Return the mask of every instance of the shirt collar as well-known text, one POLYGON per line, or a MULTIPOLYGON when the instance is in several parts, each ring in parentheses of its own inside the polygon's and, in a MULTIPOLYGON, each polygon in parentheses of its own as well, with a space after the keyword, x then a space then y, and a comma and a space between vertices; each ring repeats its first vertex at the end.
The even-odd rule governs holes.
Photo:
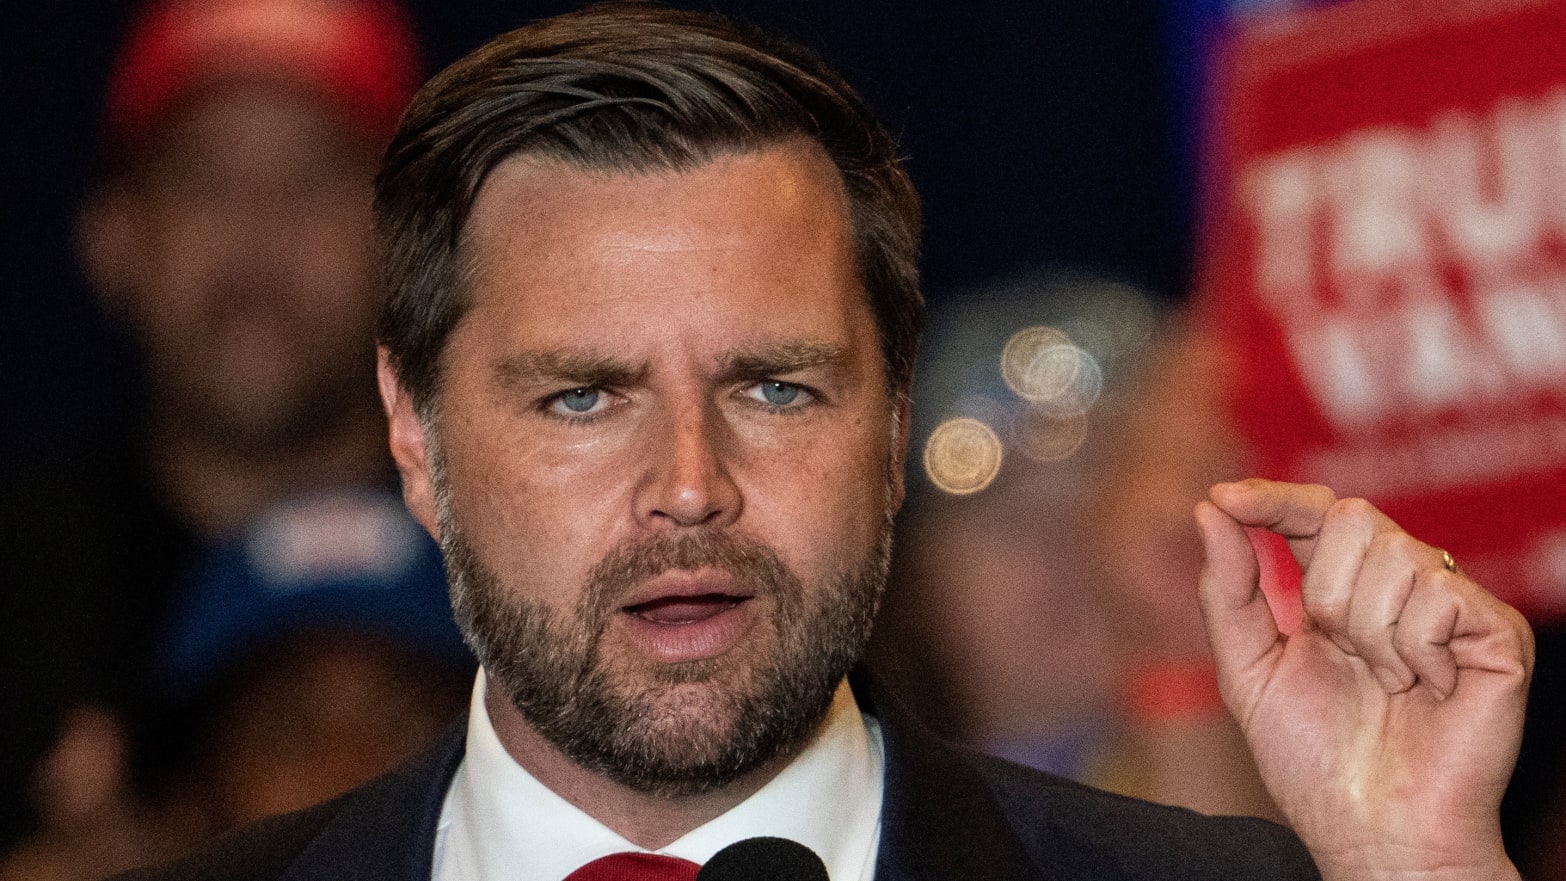
MULTIPOLYGON (((613 853, 641 850, 546 787, 511 758, 499 741, 485 709, 485 676, 481 669, 472 694, 465 756, 446 798, 438 831, 436 881, 514 878, 561 879, 590 860, 613 853)), ((785 770, 742 803, 658 852, 702 863, 728 844, 761 834, 798 840, 822 857, 833 880, 857 881, 871 877, 877 848, 884 762, 879 728, 873 718, 861 712, 845 680, 840 686, 817 736, 785 770)))

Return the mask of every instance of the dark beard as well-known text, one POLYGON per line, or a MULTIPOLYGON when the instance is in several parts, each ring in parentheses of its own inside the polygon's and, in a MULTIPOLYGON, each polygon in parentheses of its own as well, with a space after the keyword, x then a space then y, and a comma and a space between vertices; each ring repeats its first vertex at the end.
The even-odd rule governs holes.
POLYGON ((593 568, 572 619, 563 622, 541 604, 508 590, 472 549, 452 517, 442 487, 438 489, 442 540, 456 620, 489 676, 533 728, 575 763, 638 791, 662 797, 683 797, 719 790, 771 760, 799 749, 821 723, 843 678, 863 654, 887 576, 891 534, 889 517, 868 557, 859 567, 810 592, 768 547, 709 532, 657 537, 617 549, 593 568), (667 570, 710 567, 726 571, 758 601, 772 603, 772 616, 762 624, 774 642, 748 645, 725 657, 636 668, 607 663, 600 650, 601 638, 633 587, 667 570))

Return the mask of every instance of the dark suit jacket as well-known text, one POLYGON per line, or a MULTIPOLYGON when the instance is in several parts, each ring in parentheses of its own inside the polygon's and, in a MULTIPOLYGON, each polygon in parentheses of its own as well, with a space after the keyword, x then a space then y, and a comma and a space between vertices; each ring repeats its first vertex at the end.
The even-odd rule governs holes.
MULTIPOLYGON (((956 749, 932 737, 883 691, 855 682, 861 706, 878 716, 884 738, 886 766, 882 830, 876 881, 1193 881, 1243 879, 1286 881, 1319 877, 1308 854, 1291 831, 1254 818, 1214 818, 1111 794, 1002 761, 956 749)), ((181 864, 129 876, 125 881, 213 881, 362 879, 366 881, 430 881, 434 833, 445 794, 463 754, 465 726, 456 726, 420 759, 332 802, 262 823, 220 840, 181 864)))

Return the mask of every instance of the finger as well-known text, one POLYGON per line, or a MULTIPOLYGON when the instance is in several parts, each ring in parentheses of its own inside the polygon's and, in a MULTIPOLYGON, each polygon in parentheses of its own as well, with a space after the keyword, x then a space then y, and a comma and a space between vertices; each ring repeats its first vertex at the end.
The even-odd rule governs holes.
POLYGON ((1450 644, 1455 634, 1460 611, 1457 597, 1446 584, 1433 573, 1415 578, 1411 592, 1393 636, 1395 648, 1418 679, 1443 699, 1452 693, 1457 682, 1457 663, 1450 644))
MULTIPOLYGON (((1359 655, 1351 627, 1351 609, 1362 578, 1362 571, 1374 542, 1382 535, 1401 532, 1394 522, 1362 499, 1349 498, 1335 501, 1328 508, 1311 556, 1302 576, 1302 603, 1308 622, 1328 635, 1341 649, 1350 654, 1359 655)), ((1385 654, 1395 655, 1388 641, 1385 645, 1385 654)))
POLYGON ((1420 573, 1436 571, 1442 565, 1439 552, 1399 529, 1393 528, 1377 532, 1371 540, 1355 585, 1347 621, 1347 634, 1356 654, 1365 660, 1384 689, 1390 693, 1405 691, 1415 684, 1417 674, 1399 650, 1394 638, 1420 573))
POLYGON ((1393 637, 1398 652, 1420 680, 1443 698, 1451 695, 1466 674, 1479 674, 1511 688, 1524 688, 1531 674, 1533 659, 1532 633, 1521 615, 1460 574, 1448 572, 1443 567, 1420 570, 1393 637))
POLYGON ((1243 526, 1211 502, 1201 502, 1194 511, 1206 556, 1199 583, 1200 602, 1219 674, 1220 684, 1231 708, 1243 722, 1284 643, 1259 582, 1259 563, 1243 526))
POLYGON ((1336 497, 1329 488, 1319 485, 1295 484, 1251 478, 1240 482, 1216 484, 1210 491, 1209 497, 1220 509, 1243 525, 1268 529, 1287 539, 1292 553, 1301 566, 1309 566, 1319 532, 1336 497))

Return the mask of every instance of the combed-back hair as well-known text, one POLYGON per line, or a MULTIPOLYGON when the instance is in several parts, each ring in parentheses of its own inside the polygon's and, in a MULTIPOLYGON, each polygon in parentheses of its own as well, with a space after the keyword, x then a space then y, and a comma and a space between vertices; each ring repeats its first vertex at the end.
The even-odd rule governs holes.
POLYGON ((696 169, 720 154, 755 150, 800 136, 820 145, 838 169, 847 195, 858 270, 875 316, 889 387, 900 398, 910 381, 924 309, 918 281, 919 200, 898 156, 895 141, 848 85, 808 50, 716 16, 640 3, 612 3, 541 21, 505 34, 441 72, 418 92, 401 121, 376 182, 375 219, 388 297, 378 333, 400 382, 423 415, 439 397, 441 355, 447 336, 469 308, 462 232, 487 175, 505 159, 522 153, 559 160, 587 169, 635 172, 696 169))

